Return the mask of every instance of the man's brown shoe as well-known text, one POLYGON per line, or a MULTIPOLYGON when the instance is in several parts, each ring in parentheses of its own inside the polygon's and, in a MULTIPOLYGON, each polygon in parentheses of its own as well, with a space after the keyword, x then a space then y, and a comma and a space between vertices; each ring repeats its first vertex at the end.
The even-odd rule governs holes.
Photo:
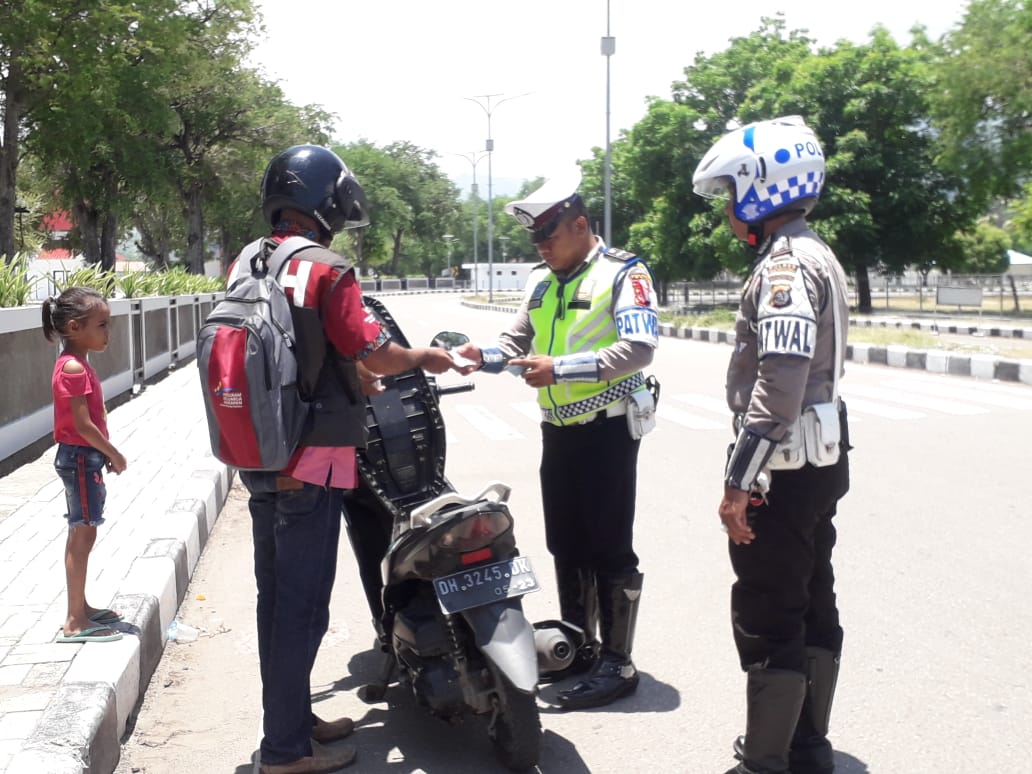
POLYGON ((329 774, 337 771, 349 765, 356 759, 356 749, 350 745, 332 748, 324 747, 315 741, 311 742, 313 754, 289 763, 279 764, 270 764, 262 763, 260 767, 261 774, 329 774))
POLYGON ((313 714, 313 725, 311 738, 322 744, 327 744, 348 737, 353 731, 355 726, 351 718, 344 717, 331 721, 326 721, 313 714))

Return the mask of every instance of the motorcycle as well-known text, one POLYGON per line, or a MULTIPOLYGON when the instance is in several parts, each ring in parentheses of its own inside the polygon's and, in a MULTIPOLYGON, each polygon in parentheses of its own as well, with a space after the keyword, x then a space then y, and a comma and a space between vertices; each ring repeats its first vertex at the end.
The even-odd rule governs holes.
MULTIPOLYGON (((474 389, 472 383, 444 386, 418 369, 382 379, 383 392, 367 397, 368 446, 358 454, 360 486, 346 497, 347 531, 357 559, 378 642, 384 656, 379 678, 361 690, 366 702, 382 701, 393 679, 409 687, 417 700, 436 716, 453 722, 471 714, 487 718, 487 732, 502 763, 512 770, 526 770, 538 764, 542 734, 536 694, 540 668, 557 669, 572 661, 576 645, 561 622, 548 621, 533 627, 523 613, 521 597, 541 589, 529 558, 518 552, 508 500, 511 488, 502 482, 490 482, 472 497, 457 492, 445 476, 445 428, 438 397, 474 389)), ((409 344, 382 302, 366 296, 365 305, 399 343, 409 344)), ((432 344, 452 349, 469 340, 463 334, 441 332, 432 344)))

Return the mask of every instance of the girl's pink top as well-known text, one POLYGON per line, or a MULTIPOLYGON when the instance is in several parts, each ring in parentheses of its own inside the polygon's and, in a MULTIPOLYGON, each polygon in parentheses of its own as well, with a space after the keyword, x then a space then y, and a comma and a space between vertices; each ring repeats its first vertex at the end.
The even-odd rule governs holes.
POLYGON ((106 411, 100 382, 96 371, 85 359, 70 353, 63 353, 56 362, 52 377, 52 387, 54 402, 54 438, 56 442, 77 445, 90 446, 89 442, 77 433, 71 407, 71 398, 85 396, 91 420, 105 438, 109 438, 106 420, 106 411), (64 372, 64 366, 70 359, 80 363, 84 369, 83 373, 69 374, 64 372))

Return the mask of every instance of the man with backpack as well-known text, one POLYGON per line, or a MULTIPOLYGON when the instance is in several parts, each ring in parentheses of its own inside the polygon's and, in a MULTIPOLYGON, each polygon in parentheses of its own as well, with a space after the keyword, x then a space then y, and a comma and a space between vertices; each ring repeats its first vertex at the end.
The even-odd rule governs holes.
POLYGON ((395 341, 363 307, 360 288, 350 261, 328 249, 336 232, 368 225, 366 201, 361 186, 341 159, 323 146, 299 145, 278 154, 268 166, 261 186, 262 211, 272 233, 240 254, 229 272, 227 297, 242 274, 267 271, 285 292, 296 337, 297 385, 309 405, 297 447, 280 470, 241 469, 240 478, 250 494, 257 590, 257 626, 264 715, 260 770, 264 774, 311 774, 334 771, 354 761, 354 747, 323 747, 352 733, 352 720, 323 721, 312 713, 310 674, 329 621, 329 603, 334 580, 342 511, 342 491, 357 487, 356 448, 365 444, 365 405, 358 363, 370 374, 395 374, 418 368, 439 374, 455 367, 451 355, 442 348, 406 348, 395 341), (290 239, 286 255, 276 249, 290 239))

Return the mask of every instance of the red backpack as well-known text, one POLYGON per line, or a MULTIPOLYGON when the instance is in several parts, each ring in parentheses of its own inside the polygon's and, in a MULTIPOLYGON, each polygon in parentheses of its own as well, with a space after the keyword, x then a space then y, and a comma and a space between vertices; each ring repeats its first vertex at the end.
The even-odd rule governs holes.
POLYGON ((277 277, 289 258, 300 250, 319 245, 301 237, 291 237, 280 244, 268 258, 263 258, 263 240, 256 241, 242 251, 237 261, 238 276, 198 330, 197 358, 212 451, 217 459, 237 469, 254 471, 280 471, 286 466, 301 440, 310 408, 299 386, 299 366, 295 330, 290 303, 277 277))

